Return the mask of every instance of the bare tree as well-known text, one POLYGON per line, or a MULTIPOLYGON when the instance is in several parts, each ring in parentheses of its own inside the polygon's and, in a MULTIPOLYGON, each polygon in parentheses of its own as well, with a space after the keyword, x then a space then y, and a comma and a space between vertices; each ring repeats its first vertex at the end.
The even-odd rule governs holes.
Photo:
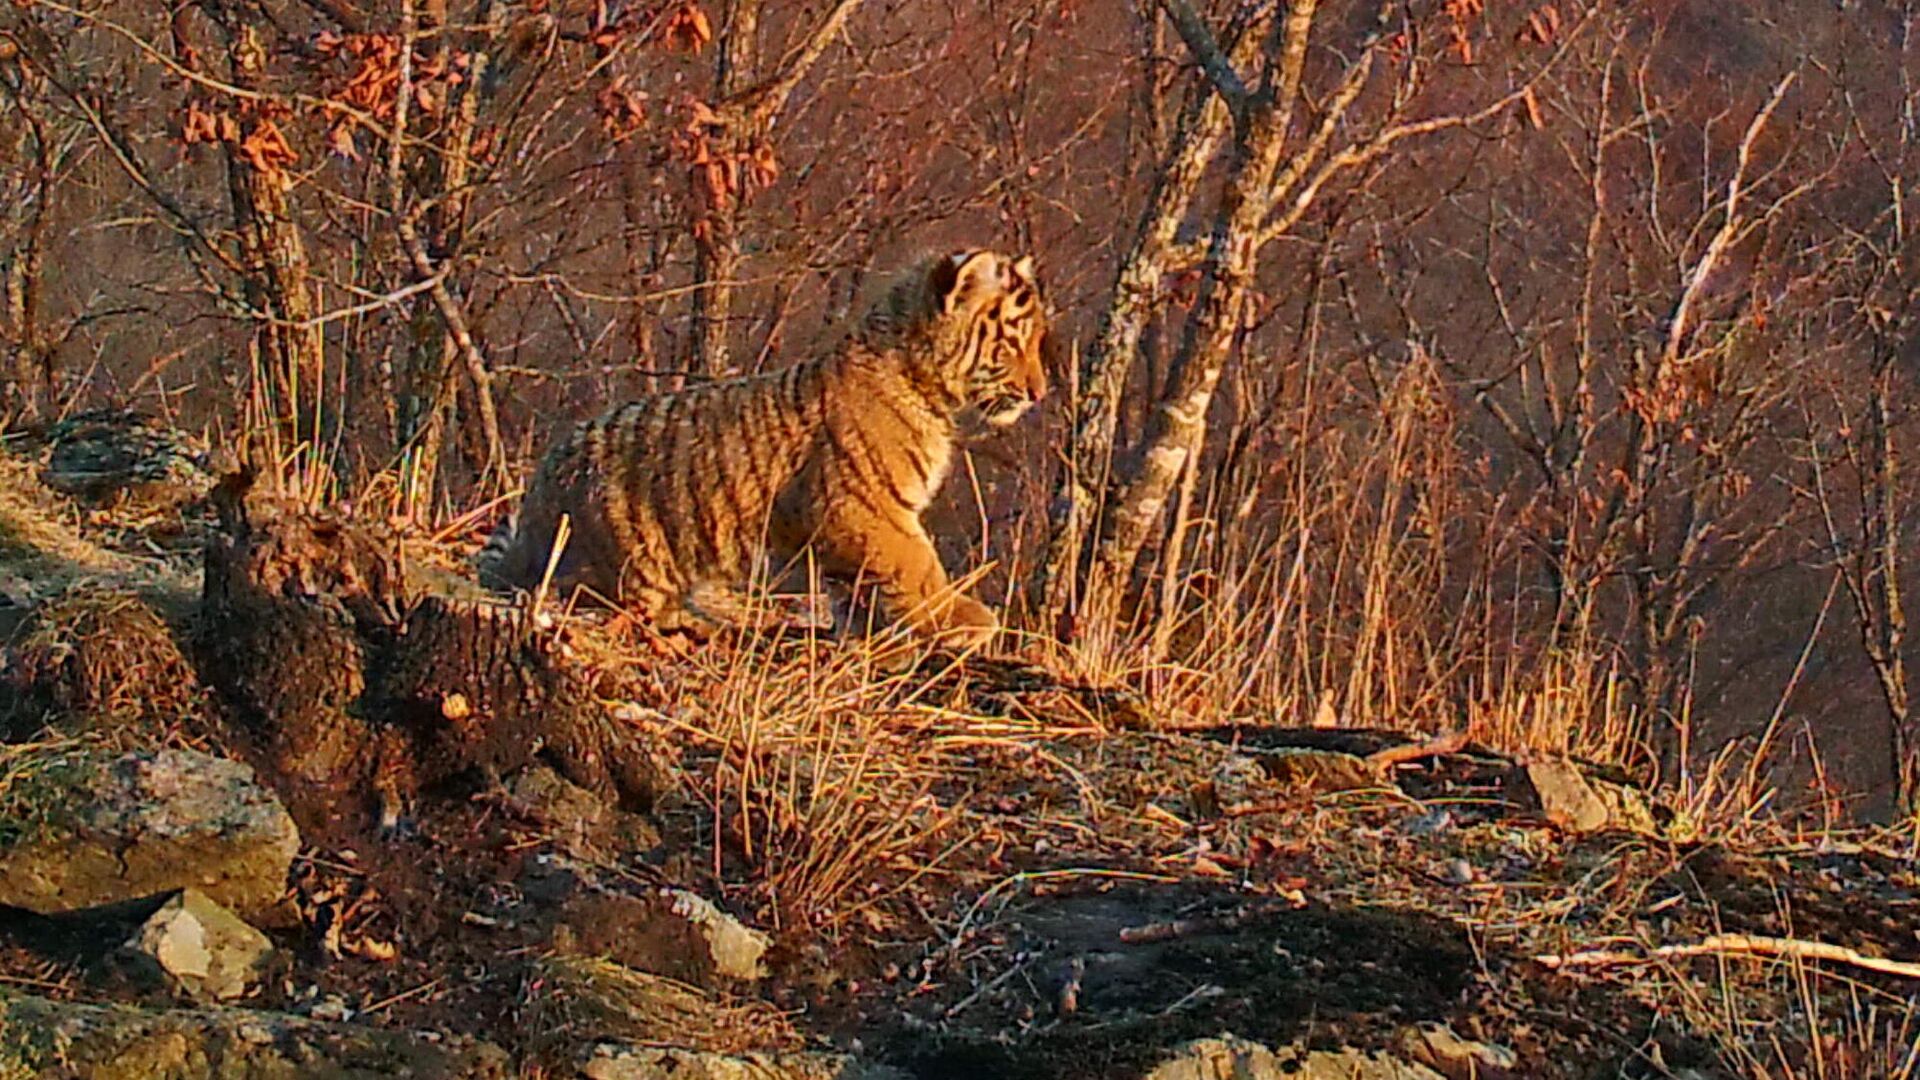
POLYGON ((837 0, 808 35, 768 70, 760 55, 764 0, 729 0, 715 63, 715 106, 702 113, 691 154, 698 215, 692 231, 697 253, 691 347, 693 366, 713 376, 733 371, 729 342, 730 323, 740 263, 740 212, 752 188, 769 183, 774 175, 772 130, 791 97, 861 5, 862 0, 837 0))
POLYGON ((1050 605, 1097 624, 1111 619, 1130 585, 1132 571, 1189 462, 1199 455, 1216 388, 1233 354, 1264 249, 1297 226, 1331 185, 1376 163, 1406 141, 1497 120, 1525 97, 1530 81, 1471 112, 1437 112, 1409 120, 1422 86, 1423 62, 1402 63, 1375 119, 1362 118, 1375 71, 1389 51, 1404 47, 1407 32, 1383 24, 1367 33, 1350 61, 1318 93, 1307 88, 1308 56, 1320 9, 1316 2, 1288 4, 1284 19, 1260 14, 1222 38, 1186 0, 1165 0, 1161 5, 1212 94, 1193 114, 1162 177, 1078 380, 1085 390, 1076 427, 1074 464, 1062 482, 1058 516, 1063 520, 1047 558, 1050 605), (1188 264, 1202 268, 1198 292, 1139 446, 1118 457, 1112 444, 1119 393, 1135 363, 1140 334, 1164 278, 1188 264), (1205 240, 1180 250, 1172 242, 1196 199, 1200 179, 1225 144, 1225 179, 1205 240), (1295 114, 1318 113, 1301 134, 1294 131, 1295 114), (1081 565, 1088 565, 1084 595, 1074 596, 1081 565))

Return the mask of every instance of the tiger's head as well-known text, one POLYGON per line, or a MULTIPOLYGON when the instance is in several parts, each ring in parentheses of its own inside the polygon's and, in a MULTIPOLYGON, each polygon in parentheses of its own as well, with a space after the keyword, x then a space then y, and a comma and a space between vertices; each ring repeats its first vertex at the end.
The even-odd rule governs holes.
POLYGON ((947 343, 947 376, 963 400, 966 409, 994 428, 1010 426, 1027 413, 1046 394, 1047 382, 1043 356, 1048 328, 1031 255, 1012 259, 992 251, 967 251, 935 260, 929 271, 928 290, 938 321, 945 324, 941 336, 947 343))

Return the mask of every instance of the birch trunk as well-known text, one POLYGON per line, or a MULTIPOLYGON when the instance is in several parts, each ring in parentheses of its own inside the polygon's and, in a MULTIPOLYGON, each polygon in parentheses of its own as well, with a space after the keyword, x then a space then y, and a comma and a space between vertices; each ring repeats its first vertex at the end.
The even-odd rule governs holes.
MULTIPOLYGON (((1054 527, 1037 590, 1055 617, 1078 614, 1080 574, 1109 487, 1120 408, 1146 330, 1163 300, 1162 281, 1189 264, 1192 256, 1178 244, 1179 229, 1190 213, 1201 181, 1217 155, 1232 122, 1232 111, 1223 94, 1207 93, 1181 115, 1170 155, 1161 169, 1121 267, 1093 343, 1081 362, 1070 466, 1057 482, 1054 498, 1054 527)), ((1255 16, 1242 30, 1230 58, 1237 65, 1251 64, 1265 35, 1271 12, 1255 16)))

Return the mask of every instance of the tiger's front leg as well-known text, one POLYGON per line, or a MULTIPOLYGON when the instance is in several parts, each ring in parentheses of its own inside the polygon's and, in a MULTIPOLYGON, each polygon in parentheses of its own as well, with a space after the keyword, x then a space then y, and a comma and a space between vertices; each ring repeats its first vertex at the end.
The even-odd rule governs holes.
POLYGON ((875 581, 888 616, 931 638, 958 648, 988 647, 998 633, 1000 622, 991 609, 953 586, 939 559, 936 549, 917 519, 896 520, 860 520, 858 529, 830 530, 829 554, 843 573, 862 576, 875 581))

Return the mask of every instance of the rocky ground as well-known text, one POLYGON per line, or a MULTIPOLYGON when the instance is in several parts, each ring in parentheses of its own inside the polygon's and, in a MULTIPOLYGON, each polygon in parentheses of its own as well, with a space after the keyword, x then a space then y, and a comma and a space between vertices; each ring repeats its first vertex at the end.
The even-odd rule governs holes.
POLYGON ((1168 716, 1129 688, 1086 684, 1054 656, 962 660, 903 644, 745 631, 692 648, 616 618, 497 607, 462 583, 445 543, 339 511, 315 514, 212 476, 192 446, 138 477, 87 442, 123 439, 125 422, 109 418, 11 447, 0 478, 0 1077, 1357 1077, 1920 1076, 1920 881, 1912 835, 1816 833, 1702 820, 1597 769, 1559 760, 1511 761, 1465 739, 1168 716))

